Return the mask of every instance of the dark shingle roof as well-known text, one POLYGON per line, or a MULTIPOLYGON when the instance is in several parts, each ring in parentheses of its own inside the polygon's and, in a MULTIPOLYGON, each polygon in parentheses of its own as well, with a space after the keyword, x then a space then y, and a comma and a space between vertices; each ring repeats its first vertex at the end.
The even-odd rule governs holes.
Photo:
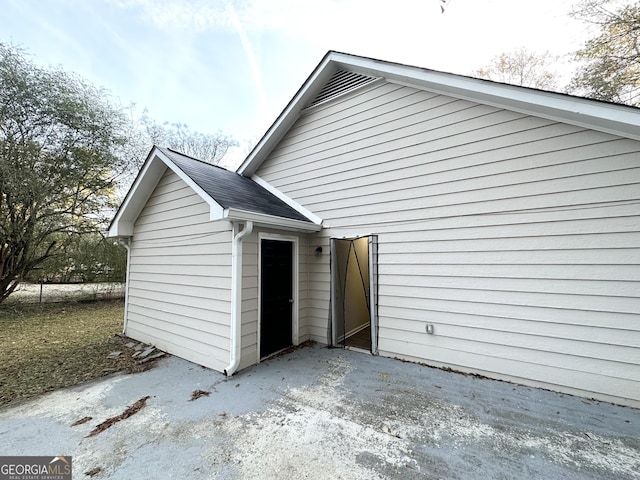
POLYGON ((224 208, 229 208, 242 210, 312 223, 309 219, 249 178, 225 169, 193 158, 169 149, 156 147, 163 153, 179 168, 219 204, 224 208))

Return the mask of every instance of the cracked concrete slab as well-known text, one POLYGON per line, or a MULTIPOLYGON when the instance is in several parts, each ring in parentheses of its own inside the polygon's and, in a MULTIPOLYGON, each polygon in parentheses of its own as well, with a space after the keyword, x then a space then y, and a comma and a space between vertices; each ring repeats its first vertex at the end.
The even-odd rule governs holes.
POLYGON ((230 378, 174 357, 163 358, 154 369, 134 375, 119 375, 49 394, 33 401, 0 410, 0 440, 4 455, 72 455, 75 476, 82 478, 84 472, 96 472, 92 478, 183 478, 342 479, 427 478, 431 479, 524 478, 557 479, 640 479, 640 410, 503 382, 477 378, 364 354, 315 346, 274 358, 230 378), (86 436, 96 425, 149 394, 145 407, 92 438, 86 436), (211 392, 191 402, 194 390, 211 392), (88 416, 93 420, 71 426, 88 416))

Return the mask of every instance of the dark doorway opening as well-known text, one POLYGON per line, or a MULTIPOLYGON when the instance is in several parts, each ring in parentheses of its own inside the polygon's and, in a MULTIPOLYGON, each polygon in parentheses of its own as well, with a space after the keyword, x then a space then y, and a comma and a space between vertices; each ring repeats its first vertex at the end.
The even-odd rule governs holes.
POLYGON ((293 242, 265 239, 261 239, 261 282, 260 357, 263 358, 292 345, 293 276, 293 242))

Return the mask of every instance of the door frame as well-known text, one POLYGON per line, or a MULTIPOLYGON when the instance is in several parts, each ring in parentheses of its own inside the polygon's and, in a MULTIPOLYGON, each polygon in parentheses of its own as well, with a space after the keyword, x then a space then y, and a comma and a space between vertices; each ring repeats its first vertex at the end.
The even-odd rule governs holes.
POLYGON ((292 345, 299 345, 299 254, 299 241, 298 237, 272 233, 262 232, 258 232, 258 258, 257 267, 258 271, 257 298, 258 305, 257 306, 258 315, 257 320, 257 364, 262 360, 260 349, 261 335, 261 313, 262 269, 262 240, 274 240, 292 243, 292 297, 293 301, 292 308, 292 345))
POLYGON ((339 344, 337 336, 337 328, 336 324, 338 316, 335 310, 338 306, 335 299, 336 277, 337 260, 334 256, 334 241, 339 240, 351 240, 363 238, 368 238, 368 253, 369 281, 369 306, 370 316, 371 346, 370 350, 373 355, 378 355, 378 335, 379 329, 378 306, 378 289, 379 285, 378 278, 378 234, 361 235, 334 237, 329 238, 331 255, 330 262, 330 300, 331 334, 330 339, 333 347, 337 347, 339 344))

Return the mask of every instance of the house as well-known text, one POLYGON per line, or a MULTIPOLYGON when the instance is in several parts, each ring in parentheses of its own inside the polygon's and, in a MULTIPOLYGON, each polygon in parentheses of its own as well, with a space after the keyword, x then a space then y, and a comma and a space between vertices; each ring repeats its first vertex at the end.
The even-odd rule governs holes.
POLYGON ((329 51, 236 172, 231 172, 156 146, 112 222, 109 233, 126 241, 130 255, 124 332, 131 337, 229 375, 284 348, 309 339, 328 345, 342 346, 632 406, 640 407, 640 109, 499 83, 329 51))

